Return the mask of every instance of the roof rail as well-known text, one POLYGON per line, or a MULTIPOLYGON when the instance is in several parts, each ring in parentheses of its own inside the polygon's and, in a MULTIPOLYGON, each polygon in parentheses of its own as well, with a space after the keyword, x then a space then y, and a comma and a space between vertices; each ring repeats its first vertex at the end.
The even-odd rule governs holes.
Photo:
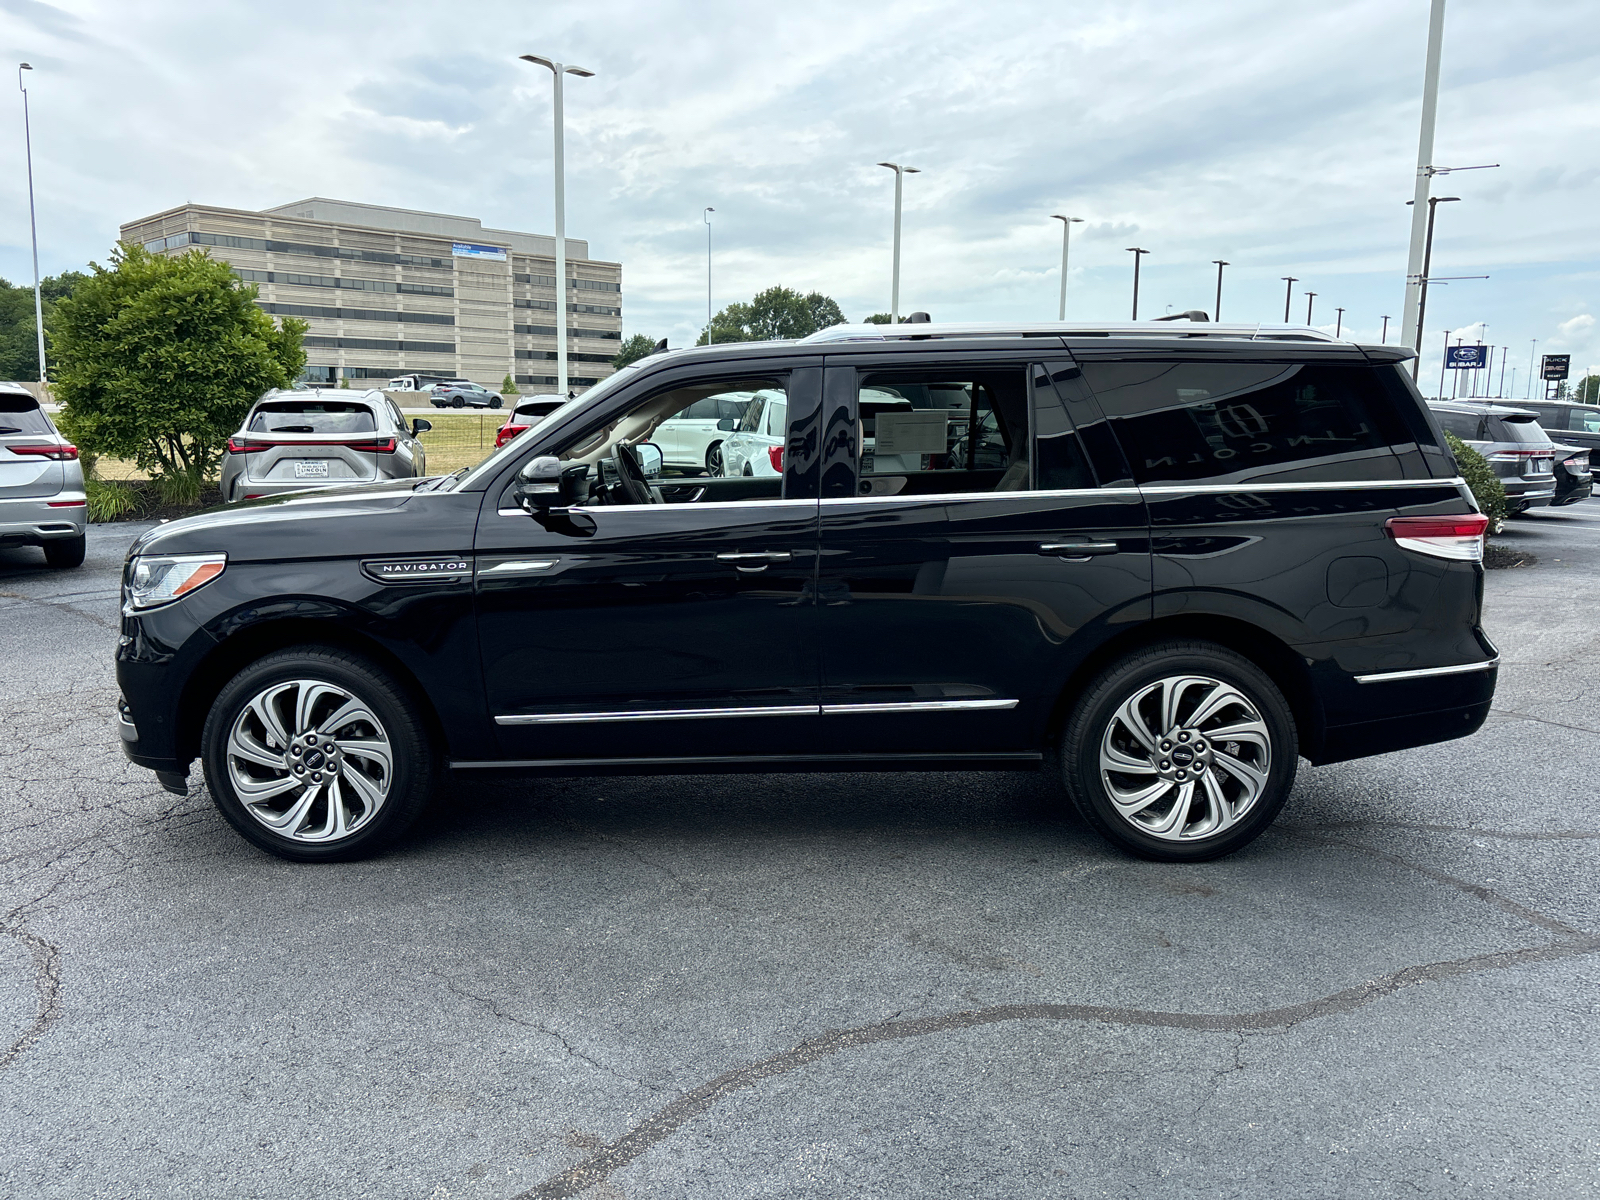
POLYGON ((1103 336, 1157 338, 1215 338, 1333 342, 1345 340, 1308 326, 1249 323, 1215 323, 1194 321, 1148 322, 1065 322, 999 323, 995 322, 905 323, 896 326, 869 324, 832 326, 799 340, 800 344, 980 337, 1082 337, 1103 336))

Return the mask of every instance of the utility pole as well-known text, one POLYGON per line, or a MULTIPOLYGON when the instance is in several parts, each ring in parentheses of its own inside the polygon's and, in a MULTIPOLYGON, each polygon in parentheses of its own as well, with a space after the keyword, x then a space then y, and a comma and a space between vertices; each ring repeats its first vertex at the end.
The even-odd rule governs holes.
MULTIPOLYGON (((1417 300, 1416 337, 1417 348, 1421 346, 1429 279, 1431 272, 1431 249, 1433 238, 1437 204, 1448 202, 1457 202, 1462 198, 1456 197, 1429 197, 1422 270, 1417 300)), ((1413 359, 1413 373, 1414 381, 1419 368, 1419 359, 1413 359)), ((1415 201, 1407 201, 1408 205, 1414 205, 1415 201)))
POLYGON ((707 249, 707 269, 706 273, 707 287, 707 316, 706 329, 707 345, 711 344, 713 340, 712 329, 712 259, 710 214, 716 210, 708 205, 703 211, 703 219, 706 227, 707 249))
POLYGON ((1052 214, 1052 218, 1063 221, 1063 242, 1058 319, 1064 322, 1067 285, 1070 235, 1070 224, 1075 223, 1083 223, 1084 219, 1056 214, 1052 214))
POLYGON ((1314 300, 1317 294, 1313 292, 1307 292, 1306 294, 1308 301, 1307 308, 1306 325, 1310 326, 1312 323, 1312 316, 1314 300))
POLYGON ((1213 320, 1220 323, 1220 313, 1222 289, 1223 268, 1232 264, 1223 260, 1212 260, 1218 267, 1215 306, 1213 320))
POLYGON ((1391 319, 1390 316, 1385 315, 1381 317, 1383 323, 1381 339, 1381 344, 1386 344, 1387 340, 1387 330, 1388 324, 1391 319))
POLYGON ((1448 375, 1449 339, 1452 331, 1444 330, 1444 349, 1441 364, 1441 375, 1438 398, 1443 400, 1445 389, 1444 385, 1448 375))
POLYGON ((1401 338, 1420 337, 1417 323, 1421 300, 1421 289, 1425 273, 1423 264, 1426 216, 1423 210, 1430 190, 1445 5, 1445 0, 1431 0, 1429 25, 1425 59, 1424 80, 1417 163, 1401 338))
POLYGON ((1284 316, 1284 323, 1288 324, 1290 320, 1290 306, 1292 299, 1292 289, 1293 283, 1299 281, 1296 277, 1282 277, 1286 283, 1286 294, 1284 316))
POLYGON ((1528 378, 1526 399, 1531 399, 1531 393, 1532 383, 1536 373, 1536 363, 1535 352, 1538 339, 1531 339, 1530 350, 1530 366, 1528 378))
POLYGON ((1506 362, 1508 355, 1509 347, 1501 348, 1501 371, 1499 387, 1497 389, 1498 398, 1504 398, 1505 394, 1505 380, 1506 362))
POLYGON ((21 71, 34 69, 27 63, 20 63, 18 72, 19 88, 24 100, 25 137, 32 245, 39 382, 41 386, 40 402, 45 399, 43 393, 47 378, 41 292, 38 259, 34 193, 31 159, 31 127, 27 89, 23 86, 21 71))
POLYGON ((1150 253, 1146 249, 1134 247, 1125 248, 1135 255, 1134 262, 1132 320, 1137 321, 1140 272, 1140 265, 1143 255, 1150 253))
POLYGON ((876 165, 892 169, 895 174, 892 274, 891 317, 891 324, 898 323, 898 306, 900 275, 901 249, 902 183, 904 174, 913 173, 920 173, 920 169, 890 162, 881 162, 876 165))
POLYGON ((1335 338, 1339 337, 1342 332, 1342 315, 1345 309, 1336 307, 1336 325, 1335 338))

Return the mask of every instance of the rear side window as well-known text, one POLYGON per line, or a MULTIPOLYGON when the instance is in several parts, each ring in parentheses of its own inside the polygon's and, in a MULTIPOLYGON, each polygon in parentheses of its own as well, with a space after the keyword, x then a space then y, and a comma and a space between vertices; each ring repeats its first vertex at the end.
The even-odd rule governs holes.
POLYGON ((1025 491, 1031 487, 1027 388, 1024 368, 1016 367, 931 373, 922 371, 887 371, 863 376, 856 400, 861 436, 858 492, 883 495, 952 492, 1025 491))
POLYGON ((1568 411, 1568 422, 1561 428, 1592 433, 1600 433, 1600 411, 1590 408, 1575 408, 1568 411))
POLYGON ((1445 410, 1435 410, 1434 414, 1443 430, 1464 441, 1483 440, 1480 430, 1482 420, 1475 414, 1464 413, 1445 410))
POLYGON ((32 397, 9 395, 0 395, 0 436, 17 434, 34 435, 50 435, 53 431, 50 423, 37 402, 32 397))
POLYGON ((1368 367, 1342 364, 1141 362, 1083 363, 1083 376, 1112 422, 1138 483, 1235 482, 1281 479, 1364 480, 1399 478, 1400 470, 1380 410, 1386 399, 1368 367))
POLYGON ((371 409, 364 405, 331 401, 277 401, 260 405, 253 415, 249 428, 250 432, 318 434, 346 434, 372 432, 377 429, 371 409))

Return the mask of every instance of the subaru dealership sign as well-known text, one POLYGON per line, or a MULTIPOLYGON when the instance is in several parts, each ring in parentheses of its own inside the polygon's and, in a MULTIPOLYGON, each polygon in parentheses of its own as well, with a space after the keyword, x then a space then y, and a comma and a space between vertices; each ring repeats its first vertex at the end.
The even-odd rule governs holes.
POLYGON ((479 258, 502 262, 507 261, 507 250, 501 247, 455 242, 452 246, 452 255, 456 257, 479 258))
POLYGON ((1459 345, 1447 348, 1445 367, 1449 369, 1480 369, 1486 366, 1489 347, 1481 345, 1459 345))

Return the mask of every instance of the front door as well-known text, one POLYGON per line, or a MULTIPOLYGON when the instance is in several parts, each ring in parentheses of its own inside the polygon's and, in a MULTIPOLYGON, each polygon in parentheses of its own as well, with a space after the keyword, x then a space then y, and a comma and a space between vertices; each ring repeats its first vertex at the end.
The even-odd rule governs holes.
MULTIPOLYGON (((759 376, 681 379, 650 395, 601 434, 600 451, 586 433, 570 462, 598 454, 599 483, 589 501, 560 519, 530 517, 507 499, 487 498, 476 540, 476 588, 488 703, 504 758, 523 761, 564 762, 791 756, 811 750, 818 710, 814 587, 818 503, 790 478, 722 479, 667 467, 650 484, 649 503, 621 491, 603 440, 625 430, 644 431, 719 393, 780 389, 815 417, 822 371, 803 367, 759 376)), ((540 453, 570 453, 570 448, 540 447, 540 453)))
POLYGON ((823 497, 819 600, 824 745, 830 753, 953 756, 980 754, 1034 757, 1074 656, 1119 624, 1149 619, 1150 557, 1143 503, 1133 487, 1100 487, 1046 368, 1016 356, 928 372, 915 361, 827 364, 827 407, 842 429, 859 431, 852 495, 823 497))

